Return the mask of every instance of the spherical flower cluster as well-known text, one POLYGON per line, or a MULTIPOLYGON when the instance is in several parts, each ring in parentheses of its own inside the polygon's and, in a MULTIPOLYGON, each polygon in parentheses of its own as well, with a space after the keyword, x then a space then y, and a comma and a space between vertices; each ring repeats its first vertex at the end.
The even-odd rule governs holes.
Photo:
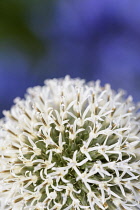
POLYGON ((10 111, 4 111, 5 118, 1 119, 0 128, 0 210, 7 210, 82 210, 136 210, 140 209, 140 137, 139 133, 140 129, 140 115, 138 111, 138 107, 132 102, 132 97, 124 98, 124 91, 114 92, 107 83, 104 87, 101 87, 99 81, 86 83, 84 80, 76 79, 72 79, 67 76, 63 79, 46 80, 43 87, 38 86, 33 88, 29 88, 24 100, 17 98, 14 105, 10 111))

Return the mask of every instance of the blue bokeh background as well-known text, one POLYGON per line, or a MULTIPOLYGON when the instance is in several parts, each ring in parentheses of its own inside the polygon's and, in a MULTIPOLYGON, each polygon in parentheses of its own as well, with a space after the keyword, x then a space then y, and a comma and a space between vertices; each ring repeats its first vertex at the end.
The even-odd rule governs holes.
POLYGON ((13 103, 13 99, 18 96, 23 97, 28 87, 39 85, 43 85, 44 80, 50 78, 57 78, 69 75, 72 77, 80 77, 88 80, 86 81, 100 79, 102 83, 110 83, 112 88, 116 90, 120 88, 125 89, 129 94, 133 96, 135 102, 140 101, 140 0, 107 0, 103 1, 83 0, 73 0, 41 1, 35 0, 30 2, 26 1, 6 0, 8 1, 1 0, 0 5, 1 10, 0 17, 0 117, 2 117, 2 110, 9 109, 13 103))

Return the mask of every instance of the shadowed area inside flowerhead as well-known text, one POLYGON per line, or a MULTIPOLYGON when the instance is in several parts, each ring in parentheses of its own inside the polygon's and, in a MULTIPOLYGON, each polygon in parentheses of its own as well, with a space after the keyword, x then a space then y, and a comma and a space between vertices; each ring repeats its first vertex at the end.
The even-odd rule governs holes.
POLYGON ((43 87, 38 86, 28 89, 25 99, 15 98, 15 104, 10 111, 4 111, 5 118, 1 119, 0 142, 0 205, 2 209, 29 209, 33 210, 42 209, 48 209, 52 210, 57 209, 89 209, 104 209, 139 209, 140 194, 139 173, 140 175, 139 149, 140 145, 139 136, 139 115, 138 108, 133 102, 132 97, 124 98, 124 91, 114 92, 108 83, 103 88, 99 81, 86 83, 80 79, 72 79, 68 76, 61 79, 46 80, 43 87))

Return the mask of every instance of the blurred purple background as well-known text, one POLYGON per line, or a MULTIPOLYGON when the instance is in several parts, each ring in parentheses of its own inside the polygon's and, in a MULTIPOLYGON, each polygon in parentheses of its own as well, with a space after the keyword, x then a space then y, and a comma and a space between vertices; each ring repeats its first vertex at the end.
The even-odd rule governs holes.
POLYGON ((5 0, 0 1, 0 91, 0 117, 2 117, 2 110, 9 109, 13 103, 13 99, 18 96, 23 97, 28 87, 38 85, 42 85, 45 79, 56 77, 56 78, 63 77, 68 74, 72 77, 80 77, 88 80, 86 81, 100 79, 102 83, 110 83, 113 89, 117 89, 122 88, 132 95, 135 102, 140 101, 140 11, 140 0, 133 1, 129 0, 108 0, 104 1, 82 0, 75 0, 43 1, 35 0, 27 1, 5 0))

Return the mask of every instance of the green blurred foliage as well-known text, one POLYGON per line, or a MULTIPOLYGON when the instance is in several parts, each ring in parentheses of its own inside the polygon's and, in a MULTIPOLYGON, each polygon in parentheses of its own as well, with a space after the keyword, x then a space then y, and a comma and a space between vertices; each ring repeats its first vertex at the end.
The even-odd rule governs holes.
MULTIPOLYGON (((38 5, 42 3, 43 3, 43 1, 33 0, 35 1, 29 0, 30 1, 22 0, 0 0, 0 41, 1 49, 6 46, 12 45, 12 46, 17 48, 25 53, 30 56, 35 57, 39 56, 46 52, 48 47, 49 47, 49 43, 48 41, 48 46, 43 44, 43 40, 37 36, 28 23, 30 11, 33 5, 39 6, 38 5)), ((53 1, 45 1, 44 6, 46 6, 46 8, 52 8, 52 5, 51 7, 53 1)), ((46 21, 49 21, 50 16, 46 16, 46 21)))

